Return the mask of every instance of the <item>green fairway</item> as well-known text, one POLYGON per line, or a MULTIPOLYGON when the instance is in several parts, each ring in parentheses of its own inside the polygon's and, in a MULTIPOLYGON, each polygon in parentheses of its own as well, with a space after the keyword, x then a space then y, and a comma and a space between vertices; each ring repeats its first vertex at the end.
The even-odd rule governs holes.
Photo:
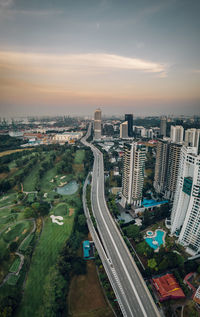
POLYGON ((9 272, 17 272, 18 269, 21 261, 19 257, 17 257, 13 263, 9 270, 9 272))
POLYGON ((51 266, 55 264, 58 254, 61 250, 65 242, 68 238, 71 232, 73 225, 73 221, 74 217, 72 215, 71 217, 65 216, 64 219, 64 225, 60 226, 55 223, 52 223, 51 217, 47 217, 40 241, 37 247, 33 256, 31 265, 25 289, 24 295, 18 316, 25 317, 34 316, 38 316, 37 311, 42 302, 43 290, 43 285, 45 281, 46 276, 51 266))
POLYGON ((33 167, 31 171, 25 179, 24 178, 23 185, 23 189, 26 193, 27 192, 35 191, 35 187, 37 180, 37 173, 40 167, 40 164, 38 164, 34 167, 33 167))
POLYGON ((52 211, 51 213, 55 215, 56 216, 64 216, 68 215, 68 205, 65 203, 59 203, 52 211))
POLYGON ((27 238, 20 246, 19 251, 23 252, 26 251, 34 236, 34 234, 30 234, 29 238, 28 236, 27 238))
POLYGON ((2 207, 14 204, 14 200, 17 198, 17 194, 15 193, 11 193, 13 194, 6 194, 1 196, 0 199, 0 207, 2 207))
POLYGON ((18 240, 23 240, 26 236, 30 228, 31 223, 28 221, 24 221, 14 225, 12 225, 5 230, 2 235, 3 238, 5 242, 9 243, 17 239, 18 240))
POLYGON ((7 284, 12 286, 16 285, 17 282, 20 276, 20 273, 18 276, 14 275, 12 275, 8 278, 7 283, 7 284))
POLYGON ((83 161, 85 156, 85 150, 77 150, 75 156, 74 163, 77 164, 82 164, 83 161))

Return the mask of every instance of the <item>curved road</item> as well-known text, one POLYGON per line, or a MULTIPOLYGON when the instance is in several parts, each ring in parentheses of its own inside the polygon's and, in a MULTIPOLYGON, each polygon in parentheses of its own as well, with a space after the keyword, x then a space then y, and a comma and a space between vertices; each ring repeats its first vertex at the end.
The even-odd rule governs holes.
POLYGON ((87 146, 91 147, 94 155, 94 162, 92 176, 91 201, 93 213, 97 223, 98 230, 100 234, 104 249, 107 257, 107 261, 103 261, 107 273, 119 302, 123 315, 129 317, 156 317, 160 316, 159 312, 143 279, 126 245, 106 205, 104 193, 104 172, 103 155, 96 147, 86 141, 87 138, 90 134, 91 124, 86 135, 82 140, 82 143, 87 146))

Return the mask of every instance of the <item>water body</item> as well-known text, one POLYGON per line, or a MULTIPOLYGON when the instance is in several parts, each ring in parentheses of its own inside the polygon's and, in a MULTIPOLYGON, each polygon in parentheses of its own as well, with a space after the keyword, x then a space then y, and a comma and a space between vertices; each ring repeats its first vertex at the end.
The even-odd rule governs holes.
POLYGON ((77 182, 73 180, 74 181, 71 181, 67 184, 61 187, 57 187, 56 190, 56 192, 62 195, 71 195, 77 192, 79 186, 77 182))
POLYGON ((153 237, 151 237, 145 238, 145 240, 149 245, 149 246, 155 250, 158 248, 163 244, 164 244, 164 240, 163 237, 165 232, 161 230, 156 230, 156 235, 153 237), (152 243, 155 241, 158 243, 156 244, 152 243))

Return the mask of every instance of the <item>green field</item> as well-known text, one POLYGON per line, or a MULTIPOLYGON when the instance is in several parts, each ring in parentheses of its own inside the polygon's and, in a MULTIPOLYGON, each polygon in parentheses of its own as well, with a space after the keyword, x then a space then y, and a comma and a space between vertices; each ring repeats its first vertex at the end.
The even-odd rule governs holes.
POLYGON ((30 173, 24 180, 23 183, 23 189, 26 193, 27 192, 35 191, 35 187, 37 179, 37 173, 40 167, 40 164, 38 164, 34 167, 33 167, 30 173))
POLYGON ((20 246, 19 251, 23 252, 26 251, 34 236, 34 234, 30 234, 29 238, 28 236, 27 238, 20 246))
MULTIPOLYGON (((60 195, 54 191, 56 187, 61 186, 72 180, 76 180, 80 184, 84 175, 84 166, 83 162, 85 155, 85 150, 77 150, 76 153, 68 149, 64 152, 57 150, 51 151, 35 151, 38 158, 38 162, 26 175, 22 182, 24 192, 35 192, 35 186, 38 180, 38 172, 41 167, 42 163, 50 158, 52 153, 57 155, 52 168, 46 170, 39 181, 41 190, 37 193, 28 194, 22 201, 17 200, 18 193, 8 193, 0 197, 0 239, 5 249, 9 250, 9 246, 11 242, 16 241, 18 246, 18 251, 25 255, 25 263, 31 263, 29 268, 29 264, 24 266, 19 276, 10 275, 5 287, 9 289, 16 284, 19 288, 19 292, 22 292, 21 286, 26 272, 27 276, 23 297, 17 316, 23 317, 30 316, 38 316, 38 310, 41 305, 45 280, 50 268, 55 265, 59 254, 72 231, 75 214, 77 209, 81 204, 79 189, 74 195, 60 195), (45 200, 51 203, 50 215, 44 217, 44 226, 40 237, 39 234, 41 226, 36 228, 36 234, 32 234, 28 236, 33 226, 33 222, 25 219, 24 211, 26 207, 35 201, 45 200), (72 165, 72 169, 68 175, 65 169, 60 169, 60 162, 62 165, 67 154, 71 155, 74 159, 72 165), (52 214, 56 216, 60 216, 64 217, 64 224, 60 225, 53 223, 50 217, 52 214), (34 249, 32 257, 29 256, 30 244, 34 249), (26 237, 28 238, 23 242, 26 237), (69 215, 69 210, 71 208, 69 215)), ((1 282, 9 272, 16 272, 20 264, 20 258, 13 253, 15 252, 10 252, 10 257, 1 263, 0 272, 1 282)), ((21 168, 12 170, 14 176, 21 173, 21 168)), ((9 163, 10 168, 14 168, 16 164, 14 160, 9 163)), ((33 153, 26 155, 27 161, 33 153)), ((14 188, 20 188, 20 181, 14 188)))
POLYGON ((65 203, 59 203, 52 211, 52 213, 56 216, 64 216, 68 215, 68 205, 65 203))
POLYGON ((7 283, 7 284, 12 286, 16 285, 17 282, 20 276, 20 273, 18 276, 14 275, 12 275, 8 278, 7 283))
POLYGON ((74 163, 77 164, 82 164, 83 161, 85 157, 85 150, 77 150, 75 156, 74 163))
POLYGON ((0 199, 0 207, 3 207, 8 206, 14 204, 14 200, 17 198, 17 194, 15 193, 11 193, 13 194, 6 194, 1 196, 0 199))
POLYGON ((65 242, 68 238, 71 232, 73 225, 73 216, 69 217, 67 215, 64 219, 64 225, 60 226, 52 222, 50 217, 47 218, 40 241, 36 249, 32 258, 32 261, 25 289, 24 295, 18 316, 26 317, 31 316, 38 316, 37 311, 42 301, 43 291, 43 285, 45 281, 46 276, 51 266, 55 264, 57 257, 63 246, 65 242))
POLYGON ((27 234, 30 229, 31 223, 28 221, 25 221, 12 225, 5 230, 2 235, 4 241, 8 243, 9 243, 15 240, 15 239, 22 240, 26 237, 27 234))
POLYGON ((19 257, 17 257, 13 263, 9 270, 9 272, 17 272, 18 268, 19 268, 20 262, 21 262, 19 257))

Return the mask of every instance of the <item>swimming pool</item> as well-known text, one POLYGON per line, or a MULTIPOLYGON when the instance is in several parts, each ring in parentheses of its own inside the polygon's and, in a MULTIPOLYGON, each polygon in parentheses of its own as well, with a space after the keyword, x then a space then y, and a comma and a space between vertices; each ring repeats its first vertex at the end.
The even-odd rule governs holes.
POLYGON ((164 245, 164 236, 165 232, 162 230, 156 230, 156 232, 154 236, 152 237, 146 237, 145 240, 149 245, 149 246, 155 250, 159 248, 163 243, 164 245))

